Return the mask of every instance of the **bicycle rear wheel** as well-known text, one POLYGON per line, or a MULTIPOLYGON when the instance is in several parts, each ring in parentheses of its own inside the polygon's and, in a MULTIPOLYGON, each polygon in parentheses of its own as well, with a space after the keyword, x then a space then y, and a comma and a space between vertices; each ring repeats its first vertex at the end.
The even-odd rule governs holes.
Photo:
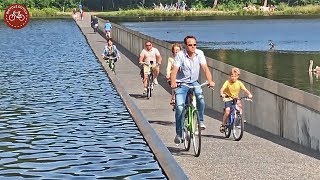
POLYGON ((242 118, 240 114, 236 114, 233 125, 233 131, 232 129, 234 139, 235 141, 239 141, 242 138, 244 129, 244 123, 242 118))
POLYGON ((199 115, 197 110, 194 110, 193 115, 193 119, 192 121, 193 125, 191 137, 192 137, 193 147, 195 155, 195 157, 198 157, 200 155, 201 149, 201 131, 200 120, 199 115))
POLYGON ((182 114, 183 120, 183 135, 184 143, 183 141, 184 147, 184 149, 187 151, 191 150, 190 149, 191 143, 191 138, 190 140, 191 135, 191 132, 189 126, 189 120, 186 108, 182 114))

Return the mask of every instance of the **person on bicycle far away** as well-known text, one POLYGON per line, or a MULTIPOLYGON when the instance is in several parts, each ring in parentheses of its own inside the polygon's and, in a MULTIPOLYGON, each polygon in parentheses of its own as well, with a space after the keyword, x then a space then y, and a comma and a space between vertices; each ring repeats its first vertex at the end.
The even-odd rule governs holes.
POLYGON ((116 62, 118 58, 119 60, 120 56, 120 55, 118 50, 114 44, 113 46, 113 39, 111 38, 110 37, 107 41, 107 45, 105 46, 102 54, 102 58, 104 59, 115 58, 114 62, 116 62))
POLYGON ((94 32, 96 32, 98 27, 98 20, 97 16, 93 16, 91 21, 91 25, 94 30, 94 32))
MULTIPOLYGON (((196 48, 196 37, 192 36, 186 36, 184 39, 185 49, 177 53, 173 66, 171 74, 171 87, 175 88, 175 98, 176 102, 175 109, 176 133, 176 136, 173 141, 177 144, 182 143, 181 136, 182 138, 182 129, 183 113, 185 106, 185 102, 187 95, 188 90, 189 92, 189 87, 185 86, 177 87, 177 83, 185 83, 191 86, 201 86, 198 81, 201 66, 203 71, 208 82, 208 86, 213 87, 215 84, 212 79, 211 73, 207 65, 206 59, 202 50, 196 48)), ((204 113, 205 103, 202 88, 200 87, 196 87, 194 91, 196 96, 197 107, 199 114, 200 124, 202 130, 206 128, 203 122, 204 120, 204 113)))
MULTIPOLYGON (((224 134, 226 122, 228 117, 230 113, 230 109, 232 105, 233 101, 233 98, 238 98, 239 96, 240 90, 242 90, 247 94, 249 98, 252 98, 253 97, 251 93, 247 89, 242 82, 238 80, 240 75, 240 70, 237 68, 232 68, 229 75, 230 75, 229 79, 225 81, 225 82, 220 90, 220 94, 222 98, 223 96, 223 100, 225 103, 225 108, 222 123, 220 127, 220 132, 224 134)), ((237 101, 237 104, 240 109, 240 113, 242 112, 241 105, 241 101, 237 101)))
POLYGON ((107 40, 109 38, 111 38, 111 32, 112 26, 109 20, 106 20, 105 26, 104 27, 106 35, 107 40))
POLYGON ((152 44, 150 41, 146 41, 145 44, 145 48, 141 51, 139 59, 139 63, 142 64, 143 64, 143 79, 144 89, 143 94, 146 94, 147 90, 147 79, 150 69, 149 65, 150 66, 153 68, 154 78, 154 84, 157 85, 158 83, 157 78, 159 74, 160 70, 159 66, 161 65, 162 59, 162 58, 158 49, 152 46, 152 44))

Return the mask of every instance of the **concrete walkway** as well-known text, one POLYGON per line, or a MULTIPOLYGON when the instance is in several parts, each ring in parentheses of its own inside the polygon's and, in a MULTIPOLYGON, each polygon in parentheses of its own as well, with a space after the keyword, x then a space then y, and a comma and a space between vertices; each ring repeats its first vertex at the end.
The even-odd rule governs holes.
MULTIPOLYGON (((238 142, 224 138, 224 135, 219 132, 220 120, 223 115, 206 108, 205 122, 207 129, 203 132, 201 156, 197 158, 194 158, 192 148, 190 152, 182 151, 182 146, 177 146, 172 142, 175 135, 174 114, 169 105, 170 97, 170 89, 162 74, 158 79, 160 84, 156 86, 151 99, 149 100, 141 96, 143 90, 141 81, 137 64, 138 59, 125 49, 117 45, 121 52, 121 58, 116 64, 117 75, 110 74, 109 77, 117 78, 120 82, 119 86, 123 87, 146 118, 182 168, 190 179, 199 179, 203 180, 210 179, 277 179, 320 179, 320 154, 314 151, 305 148, 297 144, 266 132, 246 124, 246 131, 242 140, 238 142)), ((93 34, 90 25, 90 17, 86 16, 84 21, 77 21, 79 27, 88 40, 88 43, 99 58, 106 41, 100 34, 93 34)), ((102 63, 103 67, 107 67, 105 63, 102 63)))

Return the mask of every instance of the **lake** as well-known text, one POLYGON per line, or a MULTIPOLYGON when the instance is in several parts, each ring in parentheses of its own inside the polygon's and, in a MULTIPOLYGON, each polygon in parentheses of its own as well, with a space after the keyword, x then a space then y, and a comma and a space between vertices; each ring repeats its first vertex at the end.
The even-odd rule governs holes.
POLYGON ((320 18, 316 16, 313 18, 297 18, 293 19, 287 17, 283 19, 281 17, 273 18, 260 17, 259 19, 235 19, 208 17, 204 18, 195 17, 183 19, 169 18, 147 18, 113 19, 118 23, 131 29, 156 38, 165 41, 182 43, 183 39, 186 35, 193 35, 197 37, 197 47, 205 51, 205 55, 232 65, 253 73, 302 90, 316 95, 320 95, 320 79, 318 74, 308 74, 309 59, 314 60, 315 64, 320 66, 320 37, 318 34, 320 27, 320 18), (274 48, 270 50, 269 39, 275 44, 274 48))

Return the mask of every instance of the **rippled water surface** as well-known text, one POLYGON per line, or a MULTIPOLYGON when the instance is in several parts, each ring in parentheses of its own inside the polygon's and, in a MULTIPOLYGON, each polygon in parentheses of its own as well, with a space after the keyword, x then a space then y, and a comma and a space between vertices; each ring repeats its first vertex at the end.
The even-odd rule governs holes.
POLYGON ((182 42, 185 35, 195 35, 197 38, 197 47, 204 50, 206 55, 210 57, 253 73, 299 89, 316 95, 320 96, 320 74, 308 73, 309 60, 313 59, 316 65, 320 66, 320 38, 319 34, 320 24, 320 17, 310 18, 306 18, 266 19, 214 19, 215 17, 200 18, 194 17, 190 20, 162 19, 142 18, 138 19, 139 22, 131 22, 135 19, 119 19, 119 23, 129 28, 159 39, 172 42, 182 42), (269 41, 270 39, 275 45, 274 49, 270 50, 269 41))
POLYGON ((192 35, 196 36, 200 46, 216 49, 231 49, 254 50, 259 50, 264 51, 269 49, 269 40, 272 40, 276 47, 277 50, 286 51, 320 51, 320 37, 317 32, 320 28, 320 18, 316 18, 314 19, 256 19, 234 20, 204 20, 182 21, 163 21, 141 22, 121 22, 121 24, 129 28, 160 39, 168 41, 176 41, 181 42, 186 35, 192 35))
POLYGON ((0 37, 1 41, 0 56, 0 152, 0 180, 5 177, 20 178, 63 179, 91 179, 95 178, 108 179, 120 178, 143 179, 153 178, 166 179, 162 171, 113 86, 107 78, 81 33, 73 21, 69 20, 34 20, 29 23, 27 27, 21 30, 12 30, 0 25, 0 37))

